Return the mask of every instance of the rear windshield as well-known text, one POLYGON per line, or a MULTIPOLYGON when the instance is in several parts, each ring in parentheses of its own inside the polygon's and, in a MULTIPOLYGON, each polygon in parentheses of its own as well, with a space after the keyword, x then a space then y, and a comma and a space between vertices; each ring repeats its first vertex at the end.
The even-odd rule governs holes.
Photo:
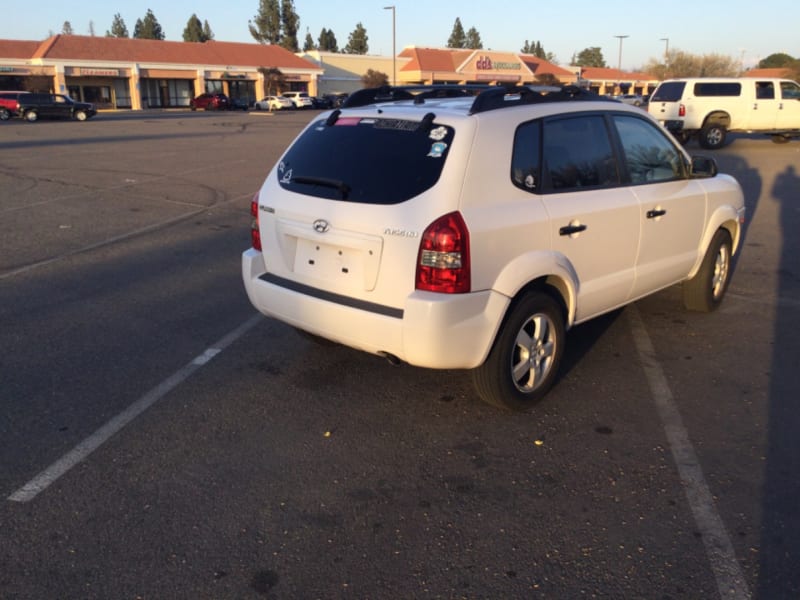
POLYGON ((674 81, 670 82, 665 82, 660 84, 650 99, 651 102, 676 102, 681 99, 685 86, 685 82, 679 81, 674 81))
POLYGON ((733 82, 704 82, 700 83, 696 83, 694 87, 694 93, 696 97, 712 96, 716 97, 725 96, 739 96, 741 93, 741 84, 733 82))
POLYGON ((435 185, 440 176, 454 136, 452 128, 432 123, 432 114, 421 122, 383 118, 339 117, 333 125, 327 125, 325 120, 319 120, 306 130, 288 151, 278 167, 279 183, 285 189, 318 197, 351 202, 388 205, 401 203, 420 194, 435 185))

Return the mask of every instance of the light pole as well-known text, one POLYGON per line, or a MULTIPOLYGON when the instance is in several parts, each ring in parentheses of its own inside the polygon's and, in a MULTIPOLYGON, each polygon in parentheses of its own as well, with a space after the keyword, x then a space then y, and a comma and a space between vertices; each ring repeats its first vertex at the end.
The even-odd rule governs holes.
POLYGON ((622 50, 623 40, 631 36, 627 35, 617 35, 613 37, 615 37, 619 39, 619 49, 618 66, 618 70, 621 70, 622 50))
POLYGON ((396 76, 396 19, 395 21, 396 12, 395 5, 393 5, 384 7, 384 10, 392 10, 392 41, 393 75, 392 81, 392 85, 397 85, 396 76))
POLYGON ((665 60, 665 72, 664 74, 666 78, 669 66, 669 38, 660 38, 660 42, 661 41, 665 42, 665 52, 664 56, 665 60))

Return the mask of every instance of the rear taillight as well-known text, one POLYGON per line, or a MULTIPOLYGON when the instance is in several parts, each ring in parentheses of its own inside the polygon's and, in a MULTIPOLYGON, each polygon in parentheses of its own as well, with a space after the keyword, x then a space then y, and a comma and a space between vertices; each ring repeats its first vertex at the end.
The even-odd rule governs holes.
POLYGON ((681 104, 679 106, 678 116, 683 117, 685 117, 686 113, 686 109, 685 105, 681 104))
POLYGON ((261 240, 260 235, 258 215, 259 211, 258 204, 258 192, 254 196, 250 206, 250 213, 252 218, 251 225, 251 244, 254 249, 260 251, 262 250, 261 240))
POLYGON ((415 289, 443 293, 468 293, 471 287, 470 272, 469 235, 466 225, 460 213, 454 212, 441 217, 428 226, 423 234, 420 246, 416 274, 415 289))

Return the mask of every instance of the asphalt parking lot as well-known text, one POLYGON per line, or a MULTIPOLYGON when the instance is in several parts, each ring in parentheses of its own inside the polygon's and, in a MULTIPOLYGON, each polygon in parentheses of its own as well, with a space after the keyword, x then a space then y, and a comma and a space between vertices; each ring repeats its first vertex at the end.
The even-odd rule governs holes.
POLYGON ((549 397, 528 414, 505 414, 479 402, 465 373, 398 366, 346 348, 317 346, 282 324, 255 315, 241 285, 240 254, 249 244, 249 200, 286 145, 315 113, 293 111, 282 114, 159 112, 138 114, 104 113, 86 123, 7 121, 0 125, 0 598, 800 598, 800 435, 800 341, 800 140, 779 146, 757 136, 737 136, 713 157, 744 186, 748 210, 747 232, 727 297, 719 311, 709 315, 685 312, 676 287, 570 331, 564 373, 549 397))

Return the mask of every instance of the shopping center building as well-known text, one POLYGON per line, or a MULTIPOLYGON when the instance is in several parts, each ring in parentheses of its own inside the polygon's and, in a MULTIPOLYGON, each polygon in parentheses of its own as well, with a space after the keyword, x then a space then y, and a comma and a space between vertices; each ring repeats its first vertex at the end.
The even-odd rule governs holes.
POLYGON ((602 94, 649 93, 659 82, 646 74, 621 72, 615 69, 564 68, 527 54, 497 51, 406 47, 395 57, 374 56, 312 51, 295 55, 280 46, 216 41, 201 43, 71 35, 55 35, 43 41, 0 40, 0 90, 50 91, 69 95, 77 100, 93 102, 100 108, 128 108, 132 109, 188 107, 191 99, 204 92, 219 92, 251 102, 265 95, 265 79, 271 69, 281 70, 283 91, 300 90, 315 95, 352 92, 363 87, 361 77, 370 70, 386 74, 390 83, 403 84, 513 84, 580 84, 602 94))

